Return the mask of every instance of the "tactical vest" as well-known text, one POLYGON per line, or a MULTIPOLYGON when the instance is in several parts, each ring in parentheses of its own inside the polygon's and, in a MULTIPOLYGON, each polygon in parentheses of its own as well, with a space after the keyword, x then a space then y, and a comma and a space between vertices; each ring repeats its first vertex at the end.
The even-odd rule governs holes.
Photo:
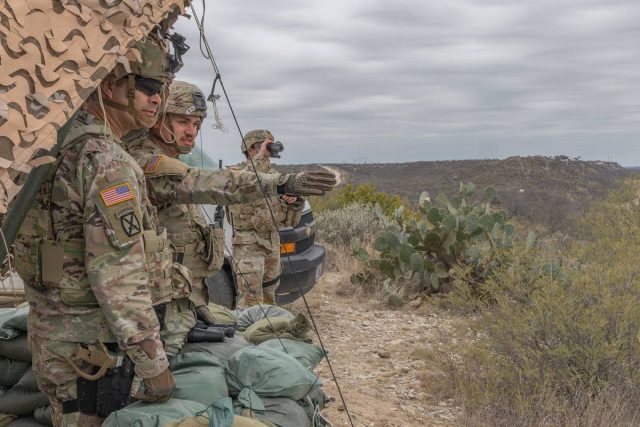
MULTIPOLYGON (((175 261, 189 269, 194 277, 208 277, 220 270, 224 261, 224 231, 207 223, 198 205, 173 203, 160 206, 158 212, 159 223, 166 228, 169 238, 175 250, 175 261)), ((164 156, 157 155, 147 159, 147 163, 144 166, 146 180, 158 179, 165 176, 181 176, 188 172, 189 167, 179 160, 164 156)), ((154 185, 153 181, 148 185, 154 185)))
MULTIPOLYGON (((63 303, 72 306, 97 306, 98 303, 90 286, 85 268, 85 249, 84 240, 78 239, 59 241, 53 234, 53 226, 50 213, 50 204, 55 174, 66 152, 73 146, 83 142, 92 137, 104 135, 104 126, 89 124, 71 130, 57 160, 52 167, 48 178, 39 193, 37 200, 28 212, 15 242, 16 269, 26 285, 38 288, 54 288, 59 290, 63 303)), ((146 266, 149 273, 149 291, 154 305, 170 301, 174 293, 172 286, 173 264, 173 253, 165 230, 159 234, 153 229, 153 222, 148 216, 149 212, 143 212, 147 217, 142 223, 146 266)))

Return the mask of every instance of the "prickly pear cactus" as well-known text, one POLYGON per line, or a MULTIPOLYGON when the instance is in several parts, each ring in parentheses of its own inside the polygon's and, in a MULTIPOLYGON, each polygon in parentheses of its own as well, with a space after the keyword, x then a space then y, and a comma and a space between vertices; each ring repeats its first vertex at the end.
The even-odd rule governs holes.
POLYGON ((0 213, 6 212, 7 206, 21 187, 12 180, 20 172, 27 173, 42 160, 31 160, 38 150, 51 148, 55 142, 56 132, 71 116, 123 56, 132 42, 145 36, 154 26, 170 15, 182 14, 190 0, 0 0, 0 213))
POLYGON ((394 217, 395 225, 388 228, 376 237, 373 246, 378 255, 373 257, 363 248, 357 239, 352 240, 352 250, 355 257, 380 271, 393 281, 400 278, 416 279, 431 291, 437 291, 441 289, 442 284, 450 279, 450 270, 455 266, 470 266, 476 274, 481 275, 485 273, 493 258, 499 249, 511 247, 515 227, 507 221, 506 211, 492 208, 491 202, 496 196, 496 191, 492 186, 485 189, 480 202, 470 202, 470 198, 476 191, 474 183, 461 183, 459 195, 451 200, 441 193, 433 202, 427 193, 423 193, 420 198, 418 219, 411 218, 405 219, 403 206, 397 209, 394 217))

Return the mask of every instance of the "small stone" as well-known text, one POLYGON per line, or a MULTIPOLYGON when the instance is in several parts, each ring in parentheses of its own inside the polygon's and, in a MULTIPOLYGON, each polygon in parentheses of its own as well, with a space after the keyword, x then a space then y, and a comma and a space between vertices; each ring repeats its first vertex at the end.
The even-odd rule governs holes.
POLYGON ((344 412, 345 410, 345 409, 344 405, 340 404, 342 405, 338 406, 338 411, 344 412))
POLYGON ((388 351, 383 350, 379 350, 377 353, 380 358, 387 359, 391 357, 391 353, 388 351))
POLYGON ((408 305, 413 308, 417 308, 421 305, 423 301, 422 297, 419 297, 409 302, 408 305))

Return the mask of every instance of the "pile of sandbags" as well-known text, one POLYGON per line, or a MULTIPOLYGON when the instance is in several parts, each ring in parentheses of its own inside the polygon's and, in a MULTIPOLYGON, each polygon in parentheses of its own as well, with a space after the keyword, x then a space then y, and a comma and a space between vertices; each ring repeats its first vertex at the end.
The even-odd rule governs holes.
POLYGON ((13 427, 28 426, 51 425, 51 410, 47 397, 38 388, 31 366, 31 354, 28 348, 26 334, 26 320, 28 313, 28 304, 15 308, 6 308, 0 309, 0 425, 13 427))
MULTIPOLYGON (((168 402, 151 404, 138 401, 112 414, 105 420, 104 426, 134 425, 138 426, 201 427, 212 425, 230 427, 325 427, 324 419, 319 414, 326 402, 326 396, 321 388, 322 383, 313 371, 324 355, 321 348, 309 343, 309 322, 301 315, 294 316, 284 309, 274 306, 256 306, 238 313, 215 307, 220 312, 216 317, 226 316, 226 320, 237 320, 238 328, 236 335, 221 342, 188 343, 170 364, 176 381, 176 390, 168 402)), ((27 347, 26 334, 27 306, 13 309, 0 309, 0 426, 18 427, 51 425, 51 412, 46 396, 39 391, 31 368, 31 355, 27 347)))

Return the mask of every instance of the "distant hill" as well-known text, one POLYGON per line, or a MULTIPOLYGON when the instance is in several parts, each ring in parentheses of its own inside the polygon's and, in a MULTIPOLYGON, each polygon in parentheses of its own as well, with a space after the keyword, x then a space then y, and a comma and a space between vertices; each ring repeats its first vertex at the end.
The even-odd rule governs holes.
MULTIPOLYGON (((341 172, 343 182, 355 185, 366 183, 374 184, 378 190, 399 195, 416 204, 422 191, 428 191, 433 197, 441 192, 450 195, 457 193, 460 182, 473 182, 480 189, 492 184, 498 191, 498 203, 513 215, 541 224, 551 231, 570 229, 570 216, 583 213, 592 200, 603 197, 615 184, 617 180, 633 172, 613 162, 583 161, 561 156, 553 157, 533 156, 529 157, 512 157, 502 160, 428 161, 405 163, 367 164, 330 164, 326 165, 341 172)), ((286 171, 316 168, 318 165, 277 165, 278 170, 286 171)))

